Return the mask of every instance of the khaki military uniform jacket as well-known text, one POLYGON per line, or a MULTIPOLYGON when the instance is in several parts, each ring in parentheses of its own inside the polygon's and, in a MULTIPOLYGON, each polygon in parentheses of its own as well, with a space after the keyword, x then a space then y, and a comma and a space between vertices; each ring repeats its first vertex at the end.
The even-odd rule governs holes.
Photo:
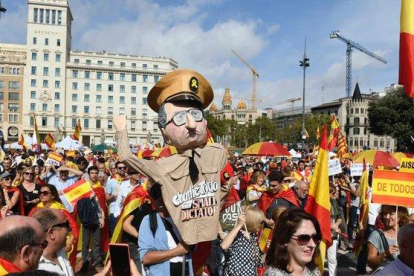
POLYGON ((178 229, 185 243, 190 245, 205 241, 210 241, 216 239, 219 220, 220 202, 225 193, 222 189, 220 181, 220 174, 227 161, 227 151, 219 144, 211 144, 203 148, 198 148, 194 150, 194 159, 199 171, 198 181, 193 185, 190 178, 189 171, 189 159, 192 155, 192 150, 185 151, 184 153, 173 155, 167 158, 163 158, 156 161, 139 159, 131 153, 128 141, 127 130, 117 131, 118 153, 121 161, 124 161, 129 166, 145 175, 155 182, 161 184, 162 195, 167 209, 178 229))

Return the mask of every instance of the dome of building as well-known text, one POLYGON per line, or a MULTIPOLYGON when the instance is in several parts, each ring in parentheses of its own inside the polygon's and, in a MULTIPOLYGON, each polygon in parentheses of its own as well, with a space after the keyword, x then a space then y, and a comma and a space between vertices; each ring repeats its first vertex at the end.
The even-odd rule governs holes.
POLYGON ((210 107, 209 110, 212 111, 218 111, 218 109, 215 103, 213 102, 210 107))
POLYGON ((247 107, 246 103, 242 100, 240 100, 237 106, 237 109, 247 109, 247 107))

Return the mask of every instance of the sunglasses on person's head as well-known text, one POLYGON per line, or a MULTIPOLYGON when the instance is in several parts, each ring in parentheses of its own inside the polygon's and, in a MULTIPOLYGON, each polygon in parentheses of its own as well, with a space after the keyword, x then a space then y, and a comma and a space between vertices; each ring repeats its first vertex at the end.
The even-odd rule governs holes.
POLYGON ((166 123, 166 125, 170 124, 172 122, 177 126, 181 126, 185 124, 187 120, 187 113, 188 113, 193 117, 196 122, 200 122, 203 120, 204 116, 202 111, 198 109, 191 109, 187 110, 184 110, 177 113, 166 123))
POLYGON ((62 223, 56 224, 50 227, 49 229, 52 228, 67 228, 69 232, 71 229, 68 219, 67 221, 66 219, 66 221, 62 223))
POLYGON ((50 194, 52 193, 49 191, 40 191, 40 193, 38 194, 45 196, 49 195, 50 194))
POLYGON ((306 245, 310 242, 311 238, 315 244, 319 244, 320 243, 322 239, 322 235, 319 233, 315 233, 317 234, 307 235, 309 234, 296 235, 292 235, 292 239, 298 240, 297 241, 299 245, 306 245))

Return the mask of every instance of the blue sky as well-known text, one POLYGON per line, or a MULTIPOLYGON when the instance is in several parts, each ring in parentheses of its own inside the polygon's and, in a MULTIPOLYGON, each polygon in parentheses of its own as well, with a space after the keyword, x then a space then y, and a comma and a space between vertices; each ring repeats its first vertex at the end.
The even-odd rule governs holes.
MULTIPOLYGON (((345 96, 345 58, 346 44, 336 39, 330 39, 329 34, 334 30, 340 30, 342 35, 358 43, 386 59, 389 64, 384 64, 356 50, 353 55, 353 86, 358 80, 362 92, 380 91, 398 81, 398 58, 400 1, 396 0, 258 0, 254 1, 238 0, 192 0, 182 1, 152 0, 102 0, 98 1, 78 0, 69 0, 74 19, 72 29, 73 49, 96 51, 104 50, 128 54, 166 56, 178 61, 181 68, 192 68, 205 75, 215 89, 217 106, 221 106, 221 99, 226 85, 230 86, 234 105, 240 99, 249 99, 251 95, 251 72, 230 52, 233 48, 252 65, 256 67, 260 75, 258 86, 259 107, 283 108, 289 105, 277 105, 286 99, 302 96, 302 71, 298 64, 303 55, 304 39, 307 36, 307 52, 311 65, 307 70, 306 105, 314 106, 322 103, 321 85, 324 86, 323 98, 325 102, 345 96)), ((26 40, 27 0, 3 0, 2 4, 9 10, 0 18, 0 42, 24 44, 26 40)))

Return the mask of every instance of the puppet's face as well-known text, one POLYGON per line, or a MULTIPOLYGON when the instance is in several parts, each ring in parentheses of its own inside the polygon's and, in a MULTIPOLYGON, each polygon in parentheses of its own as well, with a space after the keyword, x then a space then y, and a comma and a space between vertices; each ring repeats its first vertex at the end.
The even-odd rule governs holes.
POLYGON ((199 117, 199 109, 193 106, 186 106, 182 104, 171 102, 165 104, 165 109, 167 116, 167 124, 165 128, 161 130, 167 143, 177 148, 177 150, 182 151, 189 149, 194 149, 203 146, 206 142, 206 131, 207 123, 205 119, 199 117), (181 125, 177 124, 177 122, 185 122, 181 125), (173 120, 174 116, 180 117, 173 120))

